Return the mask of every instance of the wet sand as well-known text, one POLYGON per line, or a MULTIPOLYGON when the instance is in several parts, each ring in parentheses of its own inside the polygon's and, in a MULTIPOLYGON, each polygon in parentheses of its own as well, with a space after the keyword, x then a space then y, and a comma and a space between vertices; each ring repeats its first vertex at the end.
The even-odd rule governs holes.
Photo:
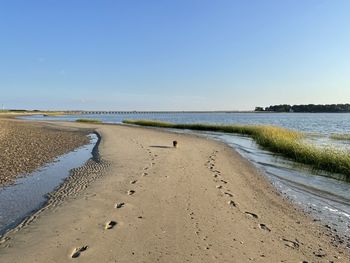
MULTIPOLYGON (((326 227, 321 226, 281 197, 264 177, 246 160, 226 145, 210 140, 188 135, 175 134, 154 129, 109 125, 101 125, 66 123, 52 125, 63 127, 82 128, 95 128, 102 137, 100 148, 101 159, 110 164, 108 168, 102 169, 83 167, 81 175, 90 172, 100 175, 86 187, 67 187, 63 189, 76 189, 70 194, 65 194, 64 202, 51 205, 18 231, 10 233, 0 247, 0 262, 349 262, 349 252, 339 244, 332 243, 334 236, 326 227), (171 147, 173 139, 179 142, 178 148, 171 147)), ((80 181, 79 175, 72 183, 80 181)))
POLYGON ((12 183, 17 176, 26 174, 31 172, 47 163, 52 162, 55 157, 69 152, 89 142, 86 131, 67 129, 57 129, 45 124, 35 125, 24 121, 7 119, 0 119, 0 178, 0 186, 12 183))

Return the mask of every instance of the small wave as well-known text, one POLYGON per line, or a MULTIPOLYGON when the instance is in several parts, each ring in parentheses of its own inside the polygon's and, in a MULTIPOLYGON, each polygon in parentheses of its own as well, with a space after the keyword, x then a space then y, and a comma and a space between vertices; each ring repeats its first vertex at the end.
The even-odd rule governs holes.
POLYGON ((338 209, 327 207, 329 206, 326 206, 323 208, 333 213, 335 213, 346 217, 350 219, 350 214, 347 213, 343 211, 339 211, 338 209))

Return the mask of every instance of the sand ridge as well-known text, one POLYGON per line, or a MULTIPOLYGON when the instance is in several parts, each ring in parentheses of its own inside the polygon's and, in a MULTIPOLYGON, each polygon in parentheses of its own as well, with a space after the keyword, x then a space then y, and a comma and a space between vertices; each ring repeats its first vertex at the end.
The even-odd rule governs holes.
POLYGON ((34 221, 13 235, 0 249, 0 262, 206 262, 349 262, 349 252, 340 245, 331 244, 333 234, 290 204, 276 192, 270 184, 248 161, 224 144, 203 138, 160 131, 156 129, 109 125, 61 124, 76 127, 95 127, 102 137, 100 148, 101 158, 110 164, 109 168, 104 170, 104 174, 75 196, 56 206, 54 210, 49 209, 43 213, 34 221), (178 148, 172 147, 172 140, 178 141, 178 148))

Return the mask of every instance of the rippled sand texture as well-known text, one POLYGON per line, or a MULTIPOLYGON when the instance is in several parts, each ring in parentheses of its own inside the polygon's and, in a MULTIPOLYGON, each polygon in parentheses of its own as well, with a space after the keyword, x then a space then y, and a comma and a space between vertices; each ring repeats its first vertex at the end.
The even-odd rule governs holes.
POLYGON ((0 119, 0 186, 13 182, 16 176, 32 172, 33 171, 44 164, 50 162, 56 157, 66 153, 89 142, 89 140, 86 135, 87 133, 76 130, 59 129, 45 125, 35 125, 16 120, 6 120, 0 119))

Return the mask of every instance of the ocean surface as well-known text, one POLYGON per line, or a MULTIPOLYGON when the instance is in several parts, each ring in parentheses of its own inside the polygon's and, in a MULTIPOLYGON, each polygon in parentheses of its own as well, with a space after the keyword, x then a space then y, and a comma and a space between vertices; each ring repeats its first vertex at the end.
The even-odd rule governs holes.
MULTIPOLYGON (((350 184, 339 179, 344 179, 342 175, 316 171, 305 165, 301 165, 267 151, 258 146, 251 138, 244 136, 215 132, 202 132, 186 130, 171 130, 175 132, 196 134, 224 142, 233 148, 246 158, 260 170, 280 192, 293 202, 301 207, 316 219, 336 230, 344 236, 350 248, 350 184)), ((332 140, 329 135, 336 134, 350 134, 350 114, 346 113, 338 114, 332 113, 230 113, 134 113, 132 114, 107 114, 85 115, 72 115, 52 117, 46 117, 41 115, 26 117, 24 119, 39 120, 49 120, 72 121, 81 118, 98 119, 106 123, 120 123, 126 119, 143 119, 164 121, 178 123, 196 123, 229 124, 273 125, 304 132, 306 133, 308 141, 321 147, 334 147, 339 150, 350 152, 350 141, 332 140)))
POLYGON ((350 133, 350 113, 264 113, 134 113, 132 114, 113 114, 71 115, 50 117, 45 117, 42 115, 35 115, 25 118, 29 119, 48 120, 58 120, 73 121, 80 118, 85 118, 98 119, 106 123, 120 123, 126 119, 142 119, 155 120, 179 123, 201 123, 224 124, 247 124, 254 125, 258 124, 267 125, 274 125, 296 130, 312 133, 318 133, 326 135, 329 135, 333 133, 350 133))
POLYGON ((81 118, 94 119, 98 119, 105 123, 122 123, 123 120, 128 119, 136 120, 141 119, 154 120, 178 123, 197 123, 220 124, 266 125, 272 125, 304 132, 309 135, 308 140, 312 143, 322 146, 334 146, 341 149, 350 150, 350 140, 346 141, 342 141, 331 139, 330 136, 334 134, 350 134, 350 113, 261 113, 223 113, 145 113, 113 114, 69 115, 52 117, 52 116, 35 115, 24 118, 35 120, 50 120, 73 121, 81 118))

